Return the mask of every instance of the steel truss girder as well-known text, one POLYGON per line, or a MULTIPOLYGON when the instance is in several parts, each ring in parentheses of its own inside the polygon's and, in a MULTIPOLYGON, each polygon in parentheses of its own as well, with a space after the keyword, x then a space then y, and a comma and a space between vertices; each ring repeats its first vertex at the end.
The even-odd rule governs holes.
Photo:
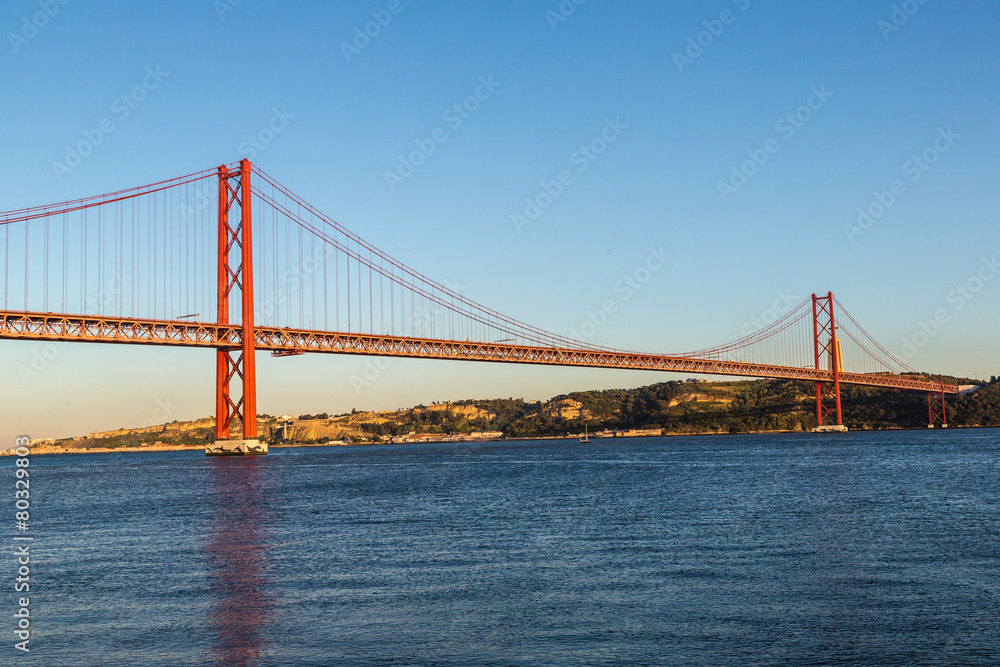
MULTIPOLYGON (((270 351, 288 351, 528 364, 611 368, 713 375, 787 379, 831 383, 834 378, 831 370, 705 359, 677 356, 444 340, 365 334, 257 327, 254 332, 255 348, 270 351)), ((242 347, 242 325, 150 320, 0 311, 0 338, 17 339, 116 343, 230 349, 242 347)), ((844 384, 956 394, 958 386, 897 376, 839 372, 839 382, 844 384)))

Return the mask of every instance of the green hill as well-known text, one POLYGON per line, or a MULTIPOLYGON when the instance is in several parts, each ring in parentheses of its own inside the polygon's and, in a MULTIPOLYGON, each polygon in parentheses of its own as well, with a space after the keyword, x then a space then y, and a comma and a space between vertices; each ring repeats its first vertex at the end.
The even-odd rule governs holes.
MULTIPOLYGON (((324 444, 331 441, 384 442, 393 437, 421 434, 445 435, 500 431, 508 438, 565 436, 583 432, 585 422, 591 433, 603 430, 662 429, 665 433, 688 434, 810 430, 815 424, 815 384, 787 379, 727 382, 671 381, 638 388, 577 392, 557 396, 547 401, 526 402, 515 398, 458 401, 384 412, 356 412, 339 415, 312 414, 284 421, 274 416, 260 415, 257 426, 262 440, 292 444, 324 444)), ((928 415, 925 393, 847 386, 842 387, 843 422, 851 430, 910 428, 926 428, 928 415)), ((57 441, 55 445, 73 451, 97 448, 200 447, 214 440, 214 419, 207 419, 135 429, 124 429, 57 441)), ((984 384, 979 390, 963 396, 947 396, 948 426, 1000 426, 1000 384, 995 377, 988 384, 960 378, 933 378, 964 384, 984 384)))
MULTIPOLYGON (((584 419, 591 432, 606 429, 660 429, 674 433, 734 433, 808 430, 815 426, 815 384, 787 379, 731 382, 666 382, 633 389, 576 392, 555 397, 546 402, 527 403, 519 399, 470 400, 426 408, 420 407, 396 413, 380 413, 389 418, 380 423, 367 425, 366 430, 376 436, 387 437, 412 433, 458 433, 489 430, 502 431, 509 437, 556 436, 583 431, 584 419)), ((927 394, 865 387, 842 386, 843 421, 851 430, 927 427, 927 394)), ((947 401, 949 426, 1000 425, 1000 384, 995 380, 968 396, 948 396, 947 401)))

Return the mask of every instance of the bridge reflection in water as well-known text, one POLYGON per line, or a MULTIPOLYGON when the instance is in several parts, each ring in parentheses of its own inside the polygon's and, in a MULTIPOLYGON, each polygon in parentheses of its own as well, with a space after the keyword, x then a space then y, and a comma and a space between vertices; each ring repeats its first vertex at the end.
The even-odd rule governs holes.
POLYGON ((209 621, 215 636, 215 643, 206 662, 213 665, 232 667, 248 667, 265 664, 270 644, 267 628, 272 611, 272 602, 267 591, 266 560, 270 547, 263 521, 266 511, 264 504, 264 462, 256 457, 210 458, 210 482, 209 505, 212 517, 204 548, 209 560, 209 579, 214 602, 209 621))

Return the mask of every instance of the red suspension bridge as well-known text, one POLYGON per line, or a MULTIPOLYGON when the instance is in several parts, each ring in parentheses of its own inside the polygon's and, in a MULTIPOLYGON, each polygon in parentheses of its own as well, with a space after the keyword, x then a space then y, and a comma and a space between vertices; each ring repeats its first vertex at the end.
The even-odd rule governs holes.
POLYGON ((148 185, 88 198, 0 213, 0 232, 3 236, 0 338, 216 348, 216 445, 209 453, 267 451, 257 443, 255 352, 262 349, 279 356, 316 352, 475 361, 612 368, 815 381, 817 426, 842 426, 840 385, 850 384, 927 392, 929 424, 946 423, 944 395, 958 392, 958 387, 928 380, 888 352, 870 336, 831 293, 810 297, 768 326, 744 338, 712 348, 676 354, 647 354, 594 346, 528 325, 478 304, 377 249, 304 201, 247 160, 148 185), (238 426, 243 437, 230 438, 238 426))

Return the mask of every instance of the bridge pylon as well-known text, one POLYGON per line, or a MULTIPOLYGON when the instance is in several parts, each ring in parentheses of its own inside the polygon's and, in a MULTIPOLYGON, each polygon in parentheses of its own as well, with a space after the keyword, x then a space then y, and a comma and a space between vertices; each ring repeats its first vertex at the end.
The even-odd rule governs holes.
POLYGON ((929 417, 928 428, 934 428, 936 422, 940 422, 942 428, 947 428, 947 420, 945 398, 945 385, 942 380, 940 392, 929 392, 927 396, 928 402, 928 411, 929 417))
POLYGON ((832 370, 833 383, 816 381, 816 429, 822 431, 842 431, 847 429, 843 426, 842 418, 840 388, 840 375, 843 370, 840 340, 837 336, 837 330, 834 312, 834 299, 831 291, 825 296, 812 295, 815 366, 817 370, 832 370), (830 424, 825 423, 829 418, 830 424))
POLYGON ((225 340, 217 349, 216 413, 216 440, 214 446, 206 448, 206 455, 234 455, 267 454, 267 445, 257 439, 256 381, 255 370, 255 329, 254 322, 251 187, 251 163, 244 158, 236 170, 223 165, 218 168, 219 201, 218 206, 218 296, 217 324, 230 325, 231 300, 240 298, 240 327, 238 340, 225 340), (239 419, 243 438, 231 439, 232 423, 239 419), (239 205, 240 214, 235 226, 231 223, 230 212, 234 205, 239 205), (232 389, 238 378, 242 385, 240 397, 234 400, 232 389))

